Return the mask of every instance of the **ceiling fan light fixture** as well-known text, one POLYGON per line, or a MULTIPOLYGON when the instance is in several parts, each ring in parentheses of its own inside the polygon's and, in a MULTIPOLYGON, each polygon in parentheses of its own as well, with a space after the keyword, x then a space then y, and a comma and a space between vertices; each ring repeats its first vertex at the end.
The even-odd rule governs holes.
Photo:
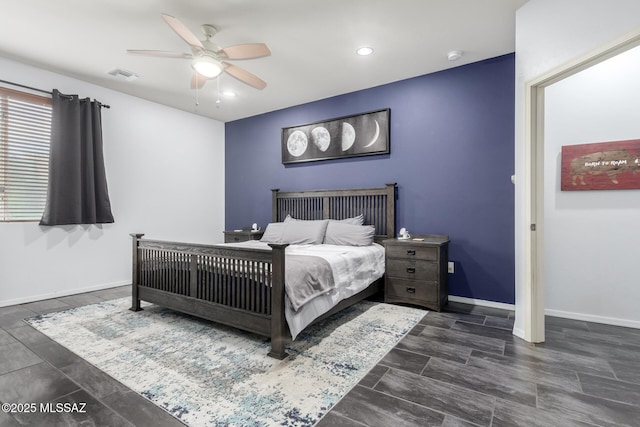
POLYGON ((221 63, 215 59, 209 56, 204 55, 196 58, 192 61, 192 68, 201 75, 207 78, 212 78, 216 77, 222 73, 223 67, 221 63))

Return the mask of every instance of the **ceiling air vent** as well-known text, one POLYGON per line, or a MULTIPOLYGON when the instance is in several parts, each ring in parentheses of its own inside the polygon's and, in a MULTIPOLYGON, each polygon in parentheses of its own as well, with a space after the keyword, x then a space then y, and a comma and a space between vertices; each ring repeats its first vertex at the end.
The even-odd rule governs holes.
POLYGON ((136 80, 139 76, 133 72, 117 68, 116 68, 109 71, 108 70, 108 74, 116 78, 121 79, 127 81, 131 81, 136 80))

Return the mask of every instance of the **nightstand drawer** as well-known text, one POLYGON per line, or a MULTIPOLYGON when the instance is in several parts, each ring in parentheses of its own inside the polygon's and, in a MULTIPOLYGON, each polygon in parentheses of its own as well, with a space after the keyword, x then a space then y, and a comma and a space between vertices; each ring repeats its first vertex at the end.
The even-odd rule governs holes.
POLYGON ((432 261, 437 260, 438 254, 438 249, 431 247, 421 247, 417 245, 411 245, 408 243, 406 244, 388 245, 386 248, 386 253, 387 257, 392 258, 412 259, 432 261))
POLYGON ((430 280, 434 281, 438 280, 438 266, 435 262, 415 261, 400 259, 393 259, 391 263, 387 259, 386 272, 388 276, 413 280, 430 280))
POLYGON ((389 299, 400 299, 415 302, 425 302, 438 303, 438 284, 435 282, 427 282, 417 283, 414 281, 391 277, 387 277, 385 285, 386 293, 386 297, 389 299))

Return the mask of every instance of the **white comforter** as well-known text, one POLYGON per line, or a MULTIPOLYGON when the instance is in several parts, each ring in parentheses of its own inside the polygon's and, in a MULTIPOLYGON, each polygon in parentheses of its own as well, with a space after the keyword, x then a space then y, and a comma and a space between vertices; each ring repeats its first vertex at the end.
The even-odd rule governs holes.
MULTIPOLYGON (((289 298, 285 296, 285 314, 293 339, 307 326, 317 318, 328 311, 339 302, 361 291, 384 274, 384 248, 377 244, 362 247, 350 246, 326 245, 291 245, 286 248, 286 254, 316 256, 325 259, 331 266, 335 284, 335 288, 328 292, 313 299, 294 312, 289 298)), ((269 245, 258 240, 238 243, 231 243, 227 245, 265 249, 270 249, 269 245)))

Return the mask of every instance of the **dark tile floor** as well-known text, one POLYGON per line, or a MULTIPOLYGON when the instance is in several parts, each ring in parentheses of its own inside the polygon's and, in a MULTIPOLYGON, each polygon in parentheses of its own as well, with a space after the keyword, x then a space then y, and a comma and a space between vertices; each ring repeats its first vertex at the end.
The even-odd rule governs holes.
POLYGON ((116 288, 14 306, 0 308, 0 403, 42 403, 75 402, 86 403, 83 413, 47 412, 38 411, 31 413, 0 413, 0 426, 114 426, 183 426, 175 418, 64 348, 22 321, 22 318, 123 297, 130 295, 130 286, 116 288))
MULTIPOLYGON (((533 346, 511 335, 513 312, 454 303, 450 303, 444 313, 431 312, 319 423, 319 427, 352 426, 594 426, 640 426, 640 330, 547 317, 547 343, 533 346)), ((0 413, 0 426, 62 426, 85 425, 118 426, 179 426, 180 422, 23 322, 23 318, 130 295, 128 286, 15 306, 0 308, 0 402, 87 403, 83 413, 0 413)))
POLYGON ((450 303, 445 312, 429 312, 417 326, 320 422, 319 426, 493 426, 640 426, 640 330, 551 317, 546 317, 546 343, 538 345, 531 345, 512 335, 513 312, 454 303, 450 303))

